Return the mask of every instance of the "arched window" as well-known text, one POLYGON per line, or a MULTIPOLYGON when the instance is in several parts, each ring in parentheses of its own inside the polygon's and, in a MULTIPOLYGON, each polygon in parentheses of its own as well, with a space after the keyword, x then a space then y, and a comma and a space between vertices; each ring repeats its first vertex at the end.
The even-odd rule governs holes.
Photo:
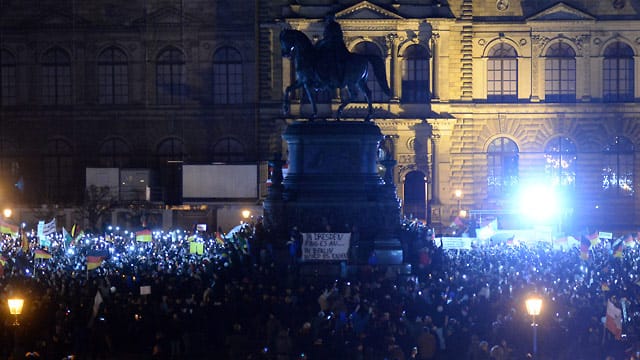
MULTIPOLYGON (((372 99, 373 102, 382 102, 387 101, 389 97, 383 92, 374 73, 372 66, 369 63, 369 67, 367 85, 371 91, 372 99)), ((374 43, 370 42, 362 42, 357 44, 354 48, 355 53, 377 56, 384 59, 378 47, 374 43)), ((359 93, 358 99, 360 101, 364 101, 364 95, 359 93)))
POLYGON ((0 106, 16 105, 16 61, 14 56, 6 50, 0 50, 0 106))
POLYGON ((576 99, 576 65, 575 52, 572 47, 565 43, 560 42, 550 46, 546 54, 545 65, 545 100, 549 102, 574 102, 576 99))
POLYGON ((221 139, 214 144, 211 149, 211 157, 213 162, 222 162, 226 163, 241 162, 246 160, 246 156, 243 144, 239 141, 230 137, 226 137, 221 139))
POLYGON ((99 156, 100 166, 105 167, 122 168, 128 166, 129 162, 130 162, 131 150, 128 144, 123 140, 119 138, 109 138, 102 143, 99 150, 99 156))
POLYGON ((519 182, 519 150, 517 144, 509 138, 503 137, 499 137, 492 141, 488 147, 487 152, 487 166, 488 170, 487 179, 488 194, 495 196, 507 195, 513 193, 519 182))
POLYGON ((110 47, 101 52, 98 59, 98 72, 99 104, 126 104, 128 101, 128 62, 126 54, 121 50, 114 47, 110 47))
POLYGON ((499 43, 491 48, 488 55, 487 94, 487 100, 494 102, 512 102, 517 101, 517 78, 518 72, 517 53, 513 47, 505 43, 499 43))
POLYGON ((184 161, 184 155, 185 157, 183 141, 177 138, 172 137, 164 140, 158 146, 156 151, 160 167, 168 163, 172 163, 184 161))
POLYGON ((67 141, 60 139, 53 139, 48 141, 44 150, 44 169, 45 190, 44 197, 47 202, 55 203, 58 202, 62 203, 74 200, 73 180, 74 180, 73 154, 72 147, 67 141))
POLYGON ((634 153, 634 145, 627 137, 617 136, 612 142, 605 147, 603 151, 602 188, 606 193, 615 196, 633 196, 634 192, 634 164, 635 160, 634 153))
POLYGON ((406 103, 426 103, 429 99, 429 57, 428 52, 424 47, 417 45, 412 45, 406 49, 404 56, 404 65, 402 69, 402 101, 406 103))
POLYGON ((216 51, 213 60, 213 85, 214 103, 219 104, 238 104, 243 102, 243 86, 242 59, 240 53, 235 49, 231 47, 224 47, 216 51))
POLYGON ((72 93, 71 64, 69 55, 63 50, 59 48, 55 48, 46 52, 42 58, 42 100, 45 105, 67 105, 72 103, 72 93))
POLYGON ((607 47, 604 53, 603 72, 603 97, 605 101, 631 101, 634 97, 634 53, 630 46, 621 42, 615 42, 607 47))
POLYGON ((185 61, 182 52, 174 48, 163 51, 157 58, 156 71, 156 84, 157 100, 158 104, 165 105, 180 104, 184 103, 186 79, 185 72, 185 61))
POLYGON ((577 150, 573 141, 566 137, 557 137, 550 140, 545 149, 545 170, 549 183, 553 187, 561 187, 567 189, 574 189, 576 180, 576 168, 577 150))

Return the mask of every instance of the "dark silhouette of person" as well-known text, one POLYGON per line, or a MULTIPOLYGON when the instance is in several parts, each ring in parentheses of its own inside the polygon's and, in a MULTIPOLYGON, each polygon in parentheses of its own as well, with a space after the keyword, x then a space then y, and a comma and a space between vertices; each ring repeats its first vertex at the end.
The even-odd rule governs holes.
POLYGON ((323 39, 316 44, 316 48, 319 54, 318 61, 318 75, 322 83, 325 83, 334 88, 340 88, 344 82, 345 66, 345 62, 349 53, 344 42, 342 30, 340 24, 332 17, 326 18, 326 23, 323 34, 323 39))

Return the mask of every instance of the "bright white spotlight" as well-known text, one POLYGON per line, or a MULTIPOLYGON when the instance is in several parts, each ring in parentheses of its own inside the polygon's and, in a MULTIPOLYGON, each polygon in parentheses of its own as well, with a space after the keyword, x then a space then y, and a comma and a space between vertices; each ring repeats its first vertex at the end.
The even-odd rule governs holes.
POLYGON ((534 222, 547 222, 559 216, 561 204, 560 194, 553 188, 543 185, 531 185, 533 186, 523 187, 518 198, 518 204, 521 215, 534 222))

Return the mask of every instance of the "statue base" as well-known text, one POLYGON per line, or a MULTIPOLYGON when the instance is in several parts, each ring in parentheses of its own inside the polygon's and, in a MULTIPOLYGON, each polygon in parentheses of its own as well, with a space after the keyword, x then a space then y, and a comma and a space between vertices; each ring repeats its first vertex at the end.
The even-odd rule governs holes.
POLYGON ((284 244, 288 239, 289 230, 295 226, 303 233, 331 232, 336 233, 351 233, 349 261, 353 263, 366 263, 373 255, 380 264, 386 263, 395 264, 402 263, 402 247, 397 239, 401 224, 400 208, 394 184, 385 182, 378 173, 377 162, 378 145, 382 138, 381 130, 373 122, 297 122, 288 126, 283 136, 289 147, 289 161, 288 173, 281 184, 277 184, 264 202, 264 221, 268 229, 279 237, 284 244))

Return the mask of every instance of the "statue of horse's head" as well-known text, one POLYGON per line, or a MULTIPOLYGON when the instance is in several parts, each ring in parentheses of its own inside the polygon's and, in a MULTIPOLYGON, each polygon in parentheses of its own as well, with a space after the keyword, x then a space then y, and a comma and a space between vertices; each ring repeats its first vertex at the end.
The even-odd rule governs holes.
POLYGON ((312 49, 312 44, 308 37, 303 33, 301 31, 288 29, 283 29, 280 34, 281 55, 284 57, 291 57, 294 49, 296 49, 300 52, 305 53, 312 49))

